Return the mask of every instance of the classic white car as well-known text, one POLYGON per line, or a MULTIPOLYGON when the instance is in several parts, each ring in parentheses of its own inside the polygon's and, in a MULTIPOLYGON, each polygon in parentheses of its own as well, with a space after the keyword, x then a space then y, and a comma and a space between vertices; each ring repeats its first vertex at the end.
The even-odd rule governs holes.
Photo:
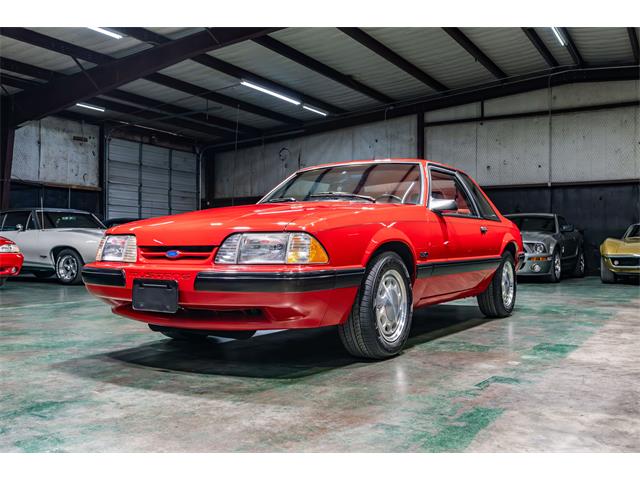
POLYGON ((96 216, 86 211, 65 209, 15 209, 0 212, 0 234, 16 243, 24 255, 23 273, 33 273, 39 278, 46 278, 55 274, 62 284, 77 284, 82 282, 80 272, 84 264, 95 261, 98 245, 104 233, 105 227, 96 216))

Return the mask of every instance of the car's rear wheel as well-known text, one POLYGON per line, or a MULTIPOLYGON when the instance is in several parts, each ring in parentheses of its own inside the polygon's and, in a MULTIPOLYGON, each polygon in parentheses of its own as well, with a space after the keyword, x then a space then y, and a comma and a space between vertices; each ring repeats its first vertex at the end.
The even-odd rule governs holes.
POLYGON ((64 284, 71 285, 80 284, 82 281, 81 274, 81 270, 84 263, 79 254, 73 250, 69 249, 64 249, 56 256, 56 265, 55 272, 59 281, 64 284))
POLYGON ((601 257, 600 266, 600 273, 601 281, 602 283, 611 284, 616 282, 616 275, 608 269, 603 259, 601 257))
POLYGON ((584 253, 582 247, 579 247, 577 255, 576 262, 572 275, 575 277, 584 277, 585 273, 585 260, 584 253))
POLYGON ((562 274, 562 267, 561 258, 557 249, 552 258, 552 262, 550 272, 548 276, 548 280, 552 283, 556 283, 560 282, 562 274))
POLYGON ((374 359, 384 359, 398 354, 402 349, 409 335, 413 311, 412 287, 409 273, 400 256, 393 252, 385 252, 373 258, 366 271, 365 276, 348 320, 338 327, 340 337, 347 351, 355 356, 374 359))
POLYGON ((515 263, 512 255, 509 251, 502 254, 502 260, 489 285, 485 291, 477 296, 478 304, 481 311, 486 317, 495 318, 509 317, 512 313, 515 305, 517 289, 517 277, 515 273, 515 263))

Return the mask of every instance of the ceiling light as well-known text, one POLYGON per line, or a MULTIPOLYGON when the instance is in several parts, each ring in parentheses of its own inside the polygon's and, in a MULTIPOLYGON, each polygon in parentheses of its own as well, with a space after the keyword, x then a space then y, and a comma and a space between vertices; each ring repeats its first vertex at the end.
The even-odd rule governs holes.
POLYGON ((105 110, 104 108, 91 105, 82 103, 76 103, 76 106, 84 108, 101 112, 104 112, 105 110))
POLYGON ((123 35, 104 29, 100 27, 86 27, 86 28, 111 37, 116 39, 120 39, 123 38, 123 35))
POLYGON ((303 109, 313 112, 322 116, 327 116, 327 113, 312 107, 307 105, 303 105, 303 109))
POLYGON ((566 46, 566 43, 557 27, 551 27, 552 30, 559 42, 562 46, 566 46))
POLYGON ((300 105, 301 102, 268 89, 252 83, 242 80, 241 85, 254 89, 267 94, 296 105, 300 105))

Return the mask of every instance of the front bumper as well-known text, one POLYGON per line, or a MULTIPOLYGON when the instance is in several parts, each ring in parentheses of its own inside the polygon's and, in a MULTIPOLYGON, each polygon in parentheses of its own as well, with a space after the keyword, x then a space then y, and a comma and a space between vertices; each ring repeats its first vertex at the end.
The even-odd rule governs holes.
POLYGON ((602 256, 606 268, 617 275, 625 275, 636 276, 640 275, 640 256, 634 255, 616 255, 606 256, 602 256))
POLYGON ((111 305, 114 313, 136 320, 152 324, 177 328, 211 330, 254 330, 308 328, 339 324, 345 321, 351 309, 365 268, 329 269, 324 266, 286 268, 276 269, 272 266, 240 266, 204 269, 202 265, 181 265, 178 270, 172 265, 131 264, 96 262, 86 266, 81 273, 87 288, 92 294, 111 305), (169 314, 141 311, 132 309, 133 279, 173 280, 178 283, 180 308, 176 314, 169 314))
POLYGON ((23 264, 24 258, 21 253, 0 253, 0 277, 11 276, 18 275, 23 264))
POLYGON ((551 270, 552 262, 552 255, 548 254, 543 254, 525 253, 524 260, 520 263, 520 267, 517 271, 517 275, 522 276, 529 276, 548 275, 551 270))

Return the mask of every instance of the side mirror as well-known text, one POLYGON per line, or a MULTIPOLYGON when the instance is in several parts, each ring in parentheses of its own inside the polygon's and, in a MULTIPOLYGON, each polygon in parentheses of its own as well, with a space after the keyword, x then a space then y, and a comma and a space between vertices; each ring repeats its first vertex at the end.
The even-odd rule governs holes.
POLYGON ((574 227, 572 224, 564 224, 566 225, 562 225, 560 230, 564 233, 573 232, 575 228, 574 227))
POLYGON ((453 199, 438 199, 430 198, 430 209, 434 212, 440 214, 444 211, 452 211, 450 210, 457 211, 458 209, 457 202, 453 199))
POLYGON ((21 224, 16 224, 16 231, 20 232, 24 231, 24 226, 21 224))

